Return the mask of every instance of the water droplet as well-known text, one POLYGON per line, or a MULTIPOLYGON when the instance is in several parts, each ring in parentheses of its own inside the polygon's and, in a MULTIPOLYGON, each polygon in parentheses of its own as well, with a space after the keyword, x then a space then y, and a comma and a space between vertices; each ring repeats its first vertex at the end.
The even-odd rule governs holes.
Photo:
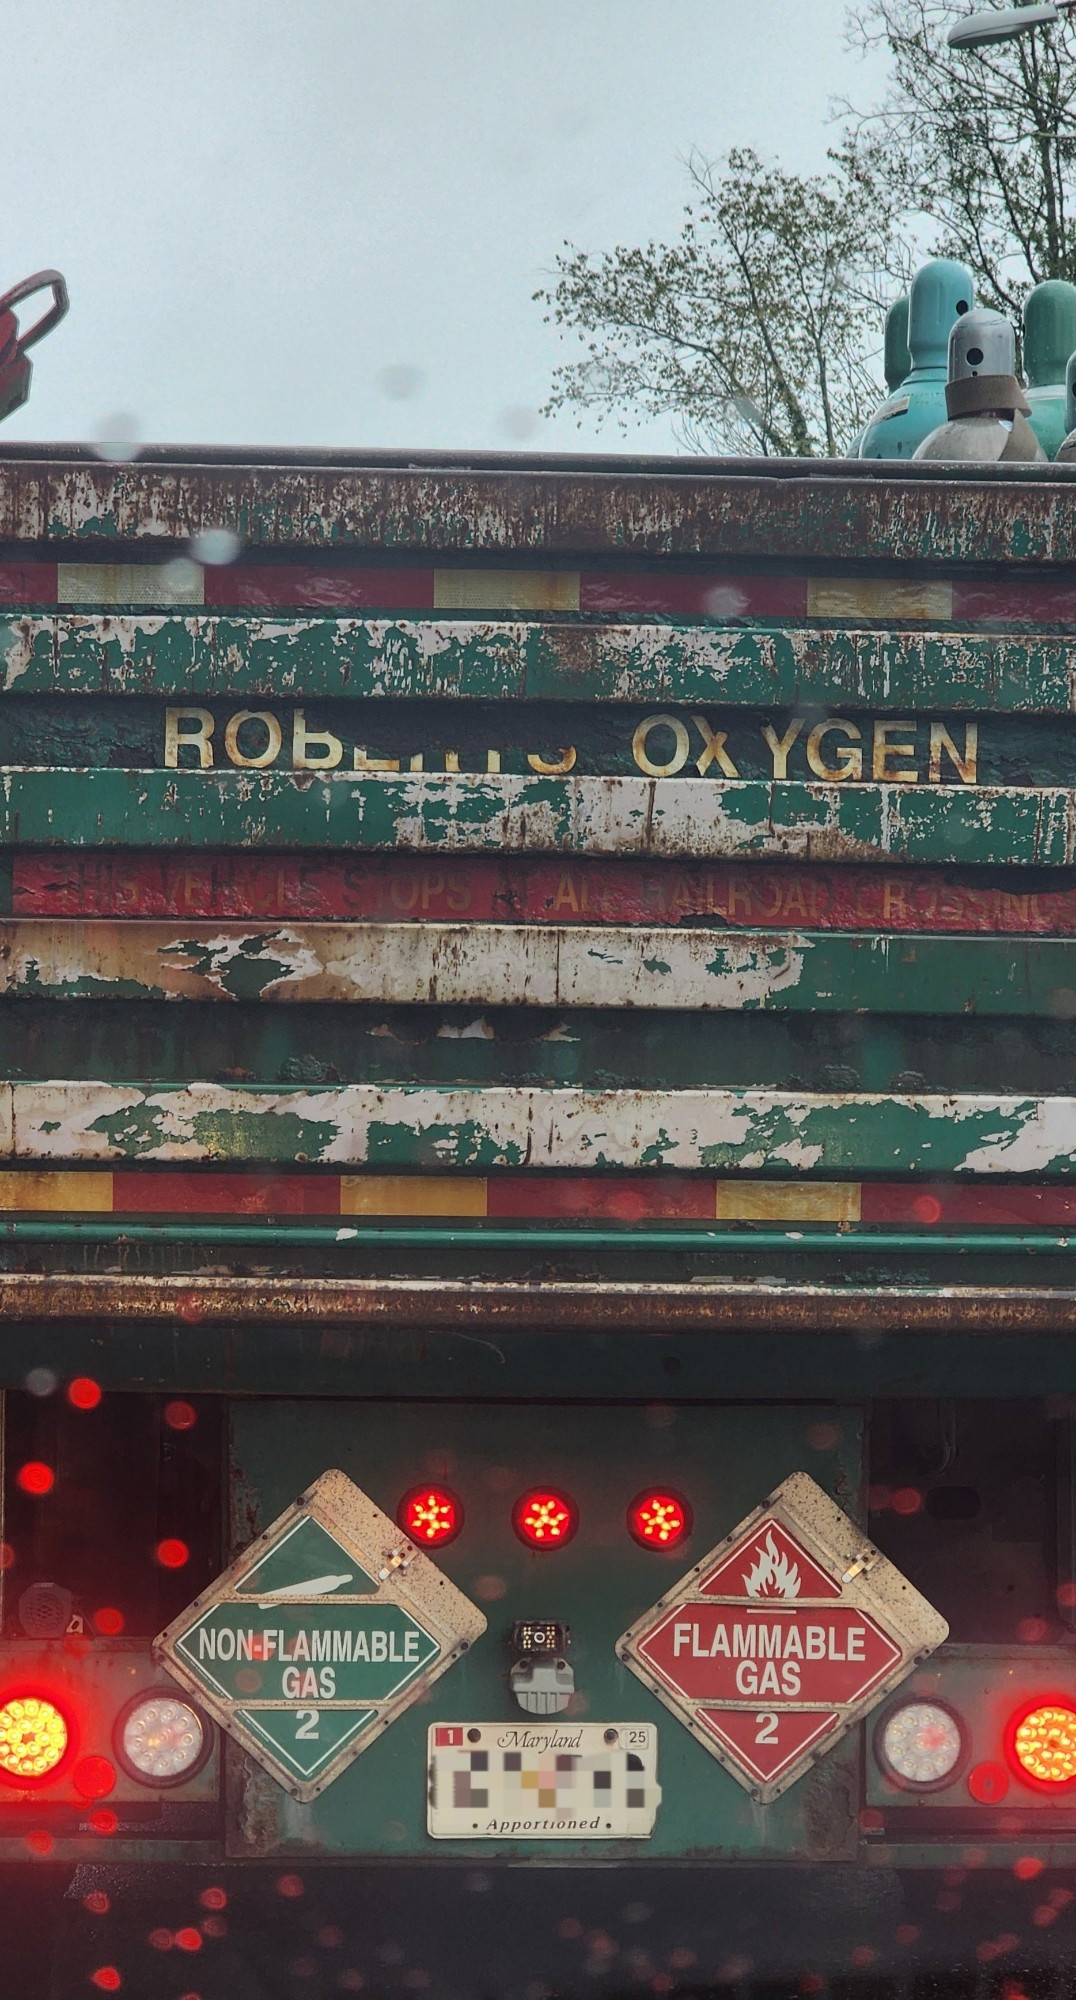
POLYGON ((209 527, 201 530, 191 537, 188 545, 189 553, 195 562, 211 566, 223 566, 235 561, 242 549, 241 539, 233 530, 222 527, 209 527))
POLYGON ((405 401, 416 395, 422 387, 425 379, 423 371, 414 365, 400 363, 389 366, 379 371, 375 378, 378 389, 388 399, 394 401, 405 401))

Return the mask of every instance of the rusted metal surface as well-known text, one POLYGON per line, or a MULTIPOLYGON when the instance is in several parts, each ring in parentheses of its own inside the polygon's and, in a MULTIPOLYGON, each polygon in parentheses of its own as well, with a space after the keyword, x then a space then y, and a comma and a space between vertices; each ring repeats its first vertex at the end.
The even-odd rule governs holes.
POLYGON ((1068 1001, 1072 948, 1062 941, 835 935, 830 932, 742 932, 726 938, 712 930, 434 923, 312 924, 253 929, 240 925, 18 919, 0 923, 0 994, 27 998, 305 1002, 664 1009, 691 1011, 770 1009, 802 1011, 949 1014, 1021 1012, 1053 1018, 1068 1001))
MULTIPOLYGON (((1041 634, 851 629, 825 626, 744 630, 715 616, 707 624, 661 623, 586 624, 548 621, 224 615, 13 616, 0 620, 0 688, 22 694, 141 695, 272 700, 387 697, 586 702, 725 702, 776 707, 801 702, 896 711, 940 706, 956 710, 1070 712, 1076 704, 1071 656, 1063 638, 1041 634)), ((155 589, 159 569, 143 564, 115 583, 118 601, 155 589)), ((864 588, 853 579, 829 590, 833 609, 853 617, 864 588)), ((457 573, 489 579, 471 592, 489 606, 504 589, 499 571, 457 573)), ((97 566, 110 578, 114 565, 97 566)))
POLYGON ((147 462, 119 466, 7 455, 0 462, 0 538, 8 542, 183 544, 203 529, 229 527, 250 546, 272 548, 485 551, 513 556, 600 551, 676 557, 765 555, 832 562, 833 551, 852 548, 878 560, 928 564, 1008 562, 1019 566, 1071 561, 1076 555, 1076 526, 1067 467, 1042 467, 1037 478, 962 476, 946 465, 944 481, 915 475, 862 477, 831 467, 824 476, 787 467, 775 474, 743 461, 700 474, 689 459, 677 473, 642 470, 625 475, 534 469, 513 460, 505 471, 417 467, 405 460, 384 468, 147 462))
POLYGON ((164 919, 184 926, 197 919, 295 925, 338 920, 431 923, 478 922, 604 926, 660 925, 664 930, 708 923, 716 933, 776 929, 849 932, 1007 935, 1036 938, 1076 936, 1076 888, 1062 878, 1046 887, 1000 872, 828 867, 762 863, 750 866, 581 859, 446 857, 427 862, 404 853, 379 856, 131 855, 78 851, 66 854, 17 853, 12 859, 11 908, 18 917, 164 919))
POLYGON ((922 789, 901 783, 813 784, 764 780, 382 773, 371 776, 339 771, 41 769, 10 767, 0 772, 0 847, 253 848, 310 850, 559 853, 696 859, 791 857, 821 862, 892 862, 1057 867, 1076 859, 1076 793, 1063 786, 922 789))
POLYGON ((879 1333, 954 1332, 1017 1335, 1076 1331, 1076 1290, 1002 1287, 805 1286, 759 1280, 668 1284, 540 1282, 529 1284, 466 1282, 442 1279, 314 1279, 292 1276, 0 1274, 0 1321, 106 1321, 114 1318, 200 1326, 263 1321, 300 1327, 308 1322, 359 1327, 469 1329, 484 1336, 514 1329, 572 1335, 580 1330, 709 1333, 748 1331, 879 1333))

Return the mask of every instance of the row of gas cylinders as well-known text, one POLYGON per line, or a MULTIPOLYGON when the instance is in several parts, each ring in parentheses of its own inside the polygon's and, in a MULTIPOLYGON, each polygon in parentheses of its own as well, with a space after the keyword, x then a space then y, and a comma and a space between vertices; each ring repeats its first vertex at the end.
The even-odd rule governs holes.
POLYGON ((1033 287, 1023 307, 1022 344, 1026 385, 1016 372, 1016 331, 1004 314, 975 305, 972 275, 960 262, 936 258, 918 270, 908 293, 889 308, 885 336, 885 375, 889 392, 853 447, 852 456, 890 460, 1076 462, 1076 284, 1049 279, 1033 287))

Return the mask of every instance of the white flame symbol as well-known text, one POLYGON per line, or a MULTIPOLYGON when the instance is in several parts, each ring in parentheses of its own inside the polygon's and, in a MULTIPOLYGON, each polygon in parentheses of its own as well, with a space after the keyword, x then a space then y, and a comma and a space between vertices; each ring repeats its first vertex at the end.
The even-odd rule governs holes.
POLYGON ((756 1546, 756 1561, 753 1567, 743 1575, 747 1595, 752 1598, 780 1597, 786 1599, 798 1598, 800 1590, 800 1577, 797 1563, 789 1563, 786 1556, 779 1552, 770 1530, 761 1549, 756 1546))

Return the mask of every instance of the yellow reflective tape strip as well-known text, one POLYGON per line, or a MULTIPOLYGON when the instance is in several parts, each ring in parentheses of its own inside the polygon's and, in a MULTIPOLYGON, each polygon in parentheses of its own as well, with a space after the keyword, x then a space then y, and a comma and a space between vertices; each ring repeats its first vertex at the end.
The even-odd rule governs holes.
POLYGON ((0 1171, 0 1211, 102 1212, 111 1214, 113 1206, 113 1175, 109 1172, 18 1172, 0 1171))
POLYGON ((874 620, 892 618, 949 621, 952 617, 953 586, 947 582, 887 579, 812 578, 807 581, 807 608, 809 616, 846 619, 861 617, 874 620))
POLYGON ((396 1215, 485 1217, 487 1212, 487 1183, 485 1178, 401 1176, 344 1176, 341 1181, 340 1213, 344 1215, 396 1215))
POLYGON ((103 606, 117 605, 158 606, 204 604, 204 571, 199 564, 183 559, 164 564, 59 564, 57 570, 57 600, 60 605, 103 606))
POLYGON ((520 611, 540 610, 579 611, 580 577, 578 572, 522 570, 434 570, 434 609, 520 611))
POLYGON ((720 1221, 753 1221, 757 1220, 859 1222, 861 1209, 861 1188, 857 1183, 757 1183, 718 1181, 716 1187, 715 1216, 720 1221))

